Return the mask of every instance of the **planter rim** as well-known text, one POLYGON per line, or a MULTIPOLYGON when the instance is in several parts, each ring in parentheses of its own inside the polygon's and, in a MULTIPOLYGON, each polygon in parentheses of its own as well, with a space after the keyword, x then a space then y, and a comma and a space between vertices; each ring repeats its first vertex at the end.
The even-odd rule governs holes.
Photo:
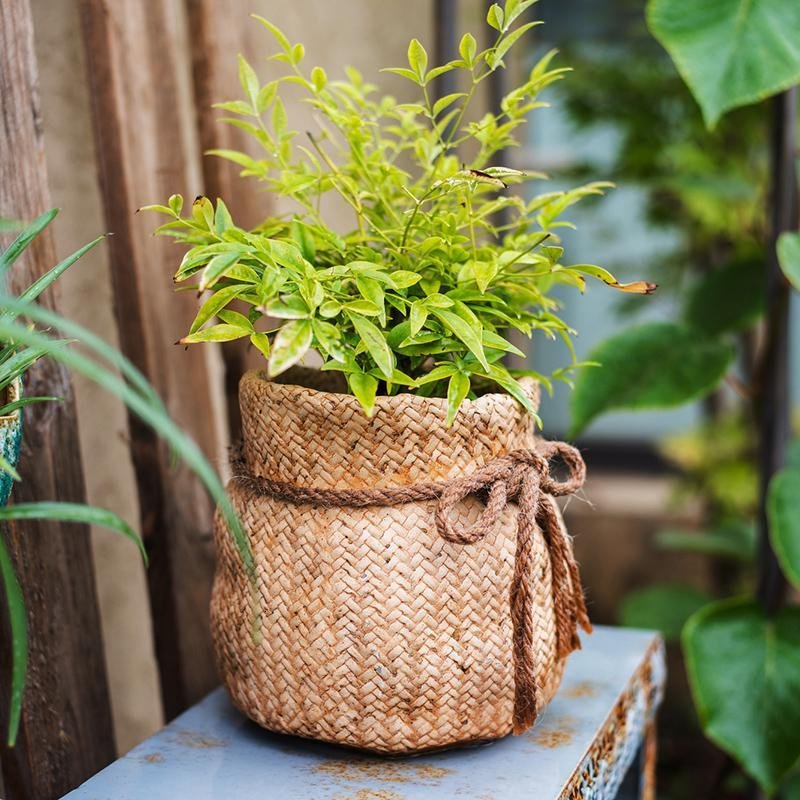
MULTIPOLYGON (((267 384, 277 392, 298 397, 302 396, 321 407, 335 405, 340 408, 343 404, 364 413, 356 397, 345 391, 335 391, 313 388, 301 382, 304 377, 309 381, 330 376, 331 384, 340 374, 307 367, 294 367, 271 379, 264 368, 248 370, 242 377, 240 385, 250 381, 267 384)), ((447 411, 447 399, 421 396, 410 392, 401 392, 396 395, 377 395, 372 417, 376 417, 380 411, 390 412, 395 410, 401 400, 404 408, 415 407, 421 412, 439 411, 443 419, 447 411)), ((475 400, 465 399, 460 407, 459 415, 481 414, 493 407, 507 405, 509 412, 529 413, 510 394, 503 392, 491 392, 478 396, 475 400)), ((516 380, 531 399, 535 409, 539 409, 540 393, 540 383, 534 379, 526 376, 516 380)))
MULTIPOLYGON (((495 457, 533 444, 536 433, 536 419, 510 395, 494 392, 464 403, 451 426, 446 425, 447 400, 408 394, 378 397, 372 417, 367 417, 355 396, 342 393, 343 379, 338 373, 296 367, 275 380, 267 380, 265 370, 250 371, 243 376, 239 391, 245 460, 252 474, 287 483, 316 488, 358 488, 407 485, 433 480, 444 480, 467 473, 495 457)), ((536 407, 538 403, 538 384, 528 377, 519 383, 536 407)))

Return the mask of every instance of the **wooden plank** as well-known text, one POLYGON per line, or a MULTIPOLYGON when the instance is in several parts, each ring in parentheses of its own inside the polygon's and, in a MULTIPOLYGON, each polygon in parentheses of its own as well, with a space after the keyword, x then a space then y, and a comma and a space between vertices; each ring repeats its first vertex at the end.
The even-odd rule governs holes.
MULTIPOLYGON (((216 379, 209 370, 209 350, 176 348, 172 345, 188 328, 195 311, 195 298, 185 292, 175 296, 171 277, 180 252, 166 241, 150 236, 159 219, 150 214, 136 216, 138 206, 162 201, 172 192, 181 191, 191 199, 199 192, 201 179, 194 137, 190 86, 174 57, 182 43, 182 6, 165 3, 141 3, 136 0, 80 0, 100 181, 107 227, 115 235, 110 239, 111 271, 121 348, 158 389, 175 420, 192 432, 205 453, 216 461, 223 449, 222 434, 214 420, 220 417, 211 391, 216 379)), ((175 468, 166 449, 137 420, 130 418, 131 451, 137 483, 143 534, 151 559, 148 575, 156 652, 158 660, 165 716, 172 717, 216 685, 207 614, 212 575, 211 504, 199 483, 182 468, 175 468)))
MULTIPOLYGON (((219 117, 224 115, 212 108, 214 103, 238 98, 242 91, 238 80, 237 53, 245 50, 246 28, 254 24, 248 12, 249 3, 233 0, 226 5, 226 14, 219 14, 219 5, 212 0, 185 0, 190 35, 193 85, 198 136, 202 153, 215 149, 252 150, 251 138, 242 131, 219 121, 219 117)), ((254 179, 244 180, 239 177, 239 167, 231 162, 214 156, 205 156, 202 160, 204 193, 211 198, 223 198, 237 223, 245 228, 255 226, 266 214, 264 196, 254 179)), ((263 365, 263 358, 243 341, 224 343, 222 351, 225 374, 225 387, 230 435, 234 440, 240 436, 241 423, 238 399, 238 382, 246 369, 263 365)))
MULTIPOLYGON (((6 798, 42 800, 58 797, 102 768, 116 756, 114 743, 88 527, 37 522, 15 524, 7 536, 27 604, 31 645, 29 670, 19 740, 15 749, 2 748, 2 764, 6 798)), ((31 14, 27 0, 0 2, 0 97, 4 136, 0 138, 0 215, 30 219, 50 207, 43 146, 31 14)), ((82 501, 85 495, 76 424, 76 414, 69 375, 55 362, 42 361, 29 372, 26 389, 29 394, 51 394, 63 397, 63 402, 29 407, 25 413, 25 427, 20 470, 23 480, 14 490, 13 498, 20 502, 43 499, 82 501)), ((56 263, 52 237, 46 232, 12 270, 10 286, 16 292, 56 263)), ((3 607, 0 634, 3 670, 0 704, 3 727, 8 717, 7 691, 9 683, 10 639, 3 607)), ((41 301, 54 306, 52 294, 41 301)))

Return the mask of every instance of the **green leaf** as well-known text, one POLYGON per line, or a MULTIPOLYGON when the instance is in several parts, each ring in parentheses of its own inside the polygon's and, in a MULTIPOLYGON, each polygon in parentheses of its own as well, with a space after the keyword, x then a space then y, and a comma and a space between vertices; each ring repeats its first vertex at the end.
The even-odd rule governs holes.
POLYGON ((693 329, 679 324, 655 322, 629 328, 603 342, 589 354, 588 360, 599 362, 601 367, 580 372, 572 398, 572 437, 580 432, 600 414, 617 409, 634 409, 663 408, 680 405, 705 395, 717 385, 727 372, 733 360, 734 351, 730 344, 699 338, 693 329))
POLYGON ((278 264, 287 267, 304 275, 307 264, 300 250, 296 245, 286 242, 273 239, 268 240, 270 254, 278 264))
POLYGON ((517 29, 506 36, 500 41, 495 49, 489 52, 488 57, 488 65, 493 69, 499 66, 504 56, 510 49, 527 31, 536 26, 544 23, 538 21, 536 22, 531 22, 521 26, 517 29))
MULTIPOLYGON (((6 544, 4 535, 0 532, 0 567, 9 615, 12 643, 12 667, 8 737, 8 745, 13 747, 18 731, 27 669, 28 651, 27 623, 23 597, 6 544)), ((142 541, 138 534, 117 515, 107 510, 81 504, 60 502, 38 502, 12 505, 0 508, 0 521, 27 519, 43 519, 83 523, 105 527, 117 532, 134 542, 139 550, 143 560, 147 565, 147 555, 142 541)))
POLYGON ((508 27, 525 11, 538 0, 507 0, 505 7, 505 22, 508 27))
POLYGON ((427 68, 428 60, 427 52, 418 39, 415 38, 409 43, 407 56, 409 65, 421 82, 424 81, 425 73, 427 68))
POLYGON ((174 194, 169 197, 168 201, 168 205, 173 214, 177 217, 179 217, 181 213, 183 205, 183 199, 182 195, 178 194, 174 194))
POLYGON ((479 290, 483 294, 496 276, 498 271, 498 265, 494 262, 479 261, 474 263, 474 268, 475 280, 479 290))
POLYGON ((520 357, 525 357, 525 354, 518 348, 493 331, 483 330, 482 335, 482 342, 484 347, 511 353, 520 357))
POLYGON ((296 219, 291 222, 291 234, 301 253, 304 258, 311 263, 314 263, 316 256, 316 249, 314 239, 307 225, 296 219))
POLYGON ((700 553, 705 555, 731 559, 744 563, 752 563, 755 557, 756 545, 756 530, 752 523, 742 520, 732 520, 707 531, 688 531, 667 529, 657 533, 655 539, 659 547, 666 549, 700 553))
POLYGON ((456 92, 443 96, 434 103, 432 110, 434 116, 437 116, 459 98, 467 96, 462 92, 456 92))
MULTIPOLYGON (((36 396, 32 397, 23 397, 9 403, 5 404, 0 407, 0 417, 12 415, 16 410, 26 407, 29 405, 47 402, 60 402, 64 398, 56 396, 36 396)), ((3 468, 6 471, 15 476, 15 480, 21 480, 14 469, 9 470, 9 465, 5 462, 3 468)))
POLYGON ((451 426, 463 401, 469 393, 470 387, 470 379, 468 375, 462 372, 456 372, 450 379, 448 384, 447 399, 448 406, 446 423, 447 427, 451 426))
POLYGON ((191 344, 205 342, 224 342, 231 341, 248 336, 252 333, 252 327, 248 328, 230 324, 221 323, 191 333, 179 340, 179 344, 191 344))
POLYGON ((484 368, 488 371, 489 365, 483 347, 480 328, 476 329, 463 319, 452 312, 433 307, 432 312, 436 318, 462 342, 463 342, 484 368))
POLYGON ((380 71, 399 75, 419 85, 420 80, 415 72, 407 68, 385 68, 380 71))
POLYGON ((41 231, 45 229, 49 224, 57 215, 59 211, 58 209, 51 209, 38 217, 23 230, 0 255, 0 278, 5 275, 9 268, 14 263, 41 231))
POLYGON ((759 319, 764 309, 764 265, 753 259, 740 259, 714 270, 699 280, 692 288, 687 299, 684 317, 689 324, 704 335, 711 337, 725 333, 739 331, 751 326, 759 319))
POLYGON ((730 109, 759 101, 800 82, 800 4, 791 0, 648 0, 647 20, 650 30, 669 53, 702 109, 707 126, 712 129, 721 115, 730 109))
POLYGON ((526 409, 530 413, 535 416, 538 422, 538 415, 531 399, 522 389, 517 381, 511 375, 506 368, 496 364, 492 364, 489 369, 486 375, 504 389, 526 409))
POLYGON ((100 242, 104 240, 105 236, 101 236, 81 248, 69 256, 36 280, 23 292, 19 296, 20 301, 31 301, 39 297, 51 284, 84 255, 93 248, 100 242))
POLYGON ((411 306, 409 317, 410 326, 409 331, 409 335, 413 337, 422 329, 428 317, 428 313, 424 300, 416 300, 411 306))
POLYGON ((782 569, 786 577, 796 588, 800 588, 800 468, 788 467, 775 474, 769 484, 767 500, 767 509, 770 539, 782 569))
POLYGON ((264 313, 274 318, 281 319, 301 319, 309 317, 311 312, 303 299, 298 295, 290 295, 280 298, 276 298, 268 302, 264 307, 264 313))
POLYGON ((269 359, 271 349, 268 334, 263 332, 257 332, 251 334, 249 338, 252 345, 256 347, 261 352, 265 359, 269 359))
POLYGON ((473 65, 477 49, 477 43, 473 35, 469 33, 465 33, 462 37, 459 44, 459 53, 466 64, 471 67, 473 65))
POLYGON ((291 50, 291 45, 288 39, 278 27, 260 15, 252 14, 253 18, 260 22, 272 34, 279 44, 284 52, 288 54, 291 50))
POLYGON ((319 66, 315 66, 311 71, 311 80, 315 88, 319 92, 326 87, 328 80, 327 75, 324 69, 319 66))
POLYGON ((236 326, 251 333, 254 332, 253 325, 249 318, 238 312, 231 310, 221 310, 218 315, 219 319, 223 322, 230 325, 236 326))
POLYGON ((361 275, 356 275, 356 284, 362 297, 374 305, 379 309, 379 315, 381 319, 381 325, 385 324, 385 309, 384 305, 385 299, 384 291, 380 284, 374 279, 365 277, 361 275))
POLYGON ((9 747, 13 747, 17 736, 21 714, 22 701, 26 678, 28 659, 28 639, 27 618, 22 591, 14 570, 12 560, 6 544, 5 532, 0 531, 0 569, 9 617, 11 636, 11 678, 7 743, 9 747))
POLYGON ((366 318, 356 313, 348 312, 348 316, 360 338, 370 354, 379 370, 387 379, 391 379, 394 366, 394 356, 379 328, 366 318))
POLYGON ((787 279, 795 290, 800 291, 800 233, 791 233, 785 232, 778 238, 777 247, 777 253, 781 269, 787 279))
POLYGON ((414 285, 420 281, 422 276, 420 274, 406 270, 397 270, 390 273, 390 276, 396 287, 399 289, 409 288, 410 286, 414 285))
POLYGON ((629 593, 621 603, 619 615, 620 623, 626 627, 659 630, 668 640, 675 640, 679 638, 684 625, 689 617, 712 600, 710 594, 682 584, 660 584, 629 593))
POLYGON ((289 322, 279 330, 272 344, 272 348, 269 360, 269 371, 271 376, 276 376, 301 360, 311 346, 313 335, 313 329, 310 321, 306 319, 289 322))
POLYGON ((241 257, 241 252, 236 251, 218 254, 212 258, 202 272, 198 288, 201 292, 212 286, 234 266, 235 266, 241 257))
MULTIPOLYGON (((275 99, 277 93, 278 85, 276 81, 272 81, 262 86, 259 90, 256 105, 256 111, 262 115, 275 99)), ((235 110, 232 107, 230 110, 235 110)))
POLYGON ((278 137, 282 136, 286 131, 288 120, 284 105, 280 97, 277 97, 273 106, 271 122, 274 131, 278 137))
POLYGON ((136 545, 145 564, 149 562, 142 538, 124 520, 109 510, 79 503, 48 501, 37 502, 15 504, 0 508, 0 521, 40 519, 79 523, 104 527, 119 533, 136 545))
POLYGON ((225 231, 233 227, 235 227, 229 211, 226 205, 222 199, 218 198, 215 211, 214 226, 216 233, 221 236, 225 231))
POLYGON ((260 88, 260 83, 255 72, 243 56, 240 53, 238 57, 239 71, 239 80, 243 89, 247 94, 252 104, 253 108, 257 108, 260 88))
POLYGON ((361 372, 353 372, 347 374, 347 380, 351 391, 357 399, 364 410, 367 417, 371 417, 374 411, 378 380, 372 376, 361 372))
POLYGON ((318 319, 313 319, 312 324, 314 334, 318 342, 324 353, 340 363, 345 363, 346 359, 346 352, 341 340, 341 334, 338 328, 334 325, 318 319))
POLYGON ((684 630, 682 638, 688 674, 699 717, 705 734, 720 747, 733 756, 767 793, 773 793, 800 756, 800 665, 800 608, 786 608, 769 620, 755 601, 735 599, 709 605, 691 617, 684 630))
POLYGON ((486 19, 487 23, 493 28, 498 31, 503 31, 503 26, 504 14, 503 9, 496 3, 489 8, 486 19))
POLYGON ((372 302, 364 300, 356 300, 344 304, 343 308, 344 308, 357 314, 367 316, 379 316, 382 310, 372 302))
POLYGON ((194 333, 239 295, 248 290, 248 286, 241 284, 237 284, 230 286, 221 288, 210 295, 200 308, 197 315, 190 328, 189 333, 194 333))
POLYGON ((332 300, 327 300, 320 305, 318 311, 321 316, 327 318, 333 318, 337 316, 341 313, 342 307, 338 301, 332 300))

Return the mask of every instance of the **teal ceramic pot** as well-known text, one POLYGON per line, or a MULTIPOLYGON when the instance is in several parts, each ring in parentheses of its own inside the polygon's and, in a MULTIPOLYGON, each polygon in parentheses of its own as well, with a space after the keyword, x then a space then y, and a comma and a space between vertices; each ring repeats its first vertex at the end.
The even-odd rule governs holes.
MULTIPOLYGON (((0 416, 0 452, 7 462, 13 466, 16 466, 19 456, 22 434, 22 409, 17 409, 13 414, 6 416, 0 416)), ((0 471, 0 506, 4 506, 7 502, 13 485, 13 478, 4 471, 0 471)), ((13 402, 21 397, 21 382, 17 380, 8 389, 7 402, 13 402)))

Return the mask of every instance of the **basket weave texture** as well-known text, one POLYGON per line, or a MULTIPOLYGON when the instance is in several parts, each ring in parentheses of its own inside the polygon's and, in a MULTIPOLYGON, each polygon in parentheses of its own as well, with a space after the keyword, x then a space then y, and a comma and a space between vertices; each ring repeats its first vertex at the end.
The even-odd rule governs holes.
MULTIPOLYGON (((212 630, 220 673, 236 707, 265 728, 384 753, 406 753, 501 737, 512 731, 515 692, 509 590, 514 572, 517 508, 510 502, 488 535, 468 546, 446 541, 435 530, 433 500, 361 508, 299 503, 258 491, 235 475, 227 488, 250 539, 256 566, 255 586, 248 578, 220 516, 215 525, 218 560, 211 607, 212 630)), ((489 394, 465 403, 451 428, 445 427, 446 401, 407 394, 378 398, 374 415, 367 419, 354 397, 333 391, 338 376, 300 368, 281 376, 285 382, 269 381, 259 370, 247 373, 239 385, 243 427, 243 467, 250 476, 310 488, 344 490, 400 487, 459 478, 505 453, 536 446, 534 420, 509 395, 489 394)), ((550 556, 545 536, 537 527, 532 540, 533 585, 532 624, 537 711, 552 698, 562 677, 564 661, 557 641, 550 556)), ((450 512, 453 523, 467 528, 481 519, 482 501, 470 495, 450 512)), ((538 385, 522 380, 523 389, 538 403, 538 385)))

